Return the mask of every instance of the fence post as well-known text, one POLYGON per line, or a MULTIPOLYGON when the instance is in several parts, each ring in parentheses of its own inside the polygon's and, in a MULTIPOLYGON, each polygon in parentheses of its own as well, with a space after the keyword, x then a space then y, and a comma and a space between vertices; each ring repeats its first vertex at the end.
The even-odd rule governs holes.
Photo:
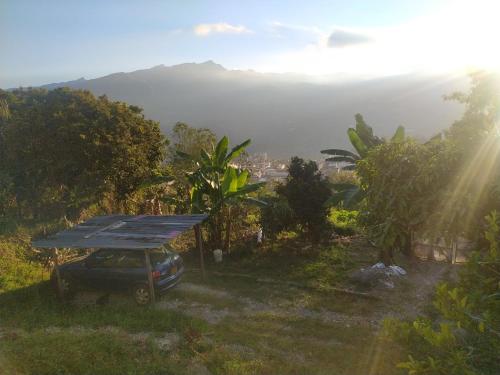
POLYGON ((53 248, 54 267, 56 276, 57 287, 58 295, 61 300, 64 298, 64 292, 62 284, 62 282, 60 274, 58 258, 58 250, 57 248, 53 248))
POLYGON ((196 238, 196 242, 200 256, 200 266, 202 274, 202 278, 205 280, 206 277, 204 259, 203 248, 202 237, 201 228, 199 224, 195 224, 194 229, 196 238))
POLYGON ((150 256, 150 251, 151 250, 147 249, 144 251, 145 255, 146 267, 148 279, 149 288, 150 292, 150 301, 153 305, 154 304, 156 300, 154 286, 150 256))

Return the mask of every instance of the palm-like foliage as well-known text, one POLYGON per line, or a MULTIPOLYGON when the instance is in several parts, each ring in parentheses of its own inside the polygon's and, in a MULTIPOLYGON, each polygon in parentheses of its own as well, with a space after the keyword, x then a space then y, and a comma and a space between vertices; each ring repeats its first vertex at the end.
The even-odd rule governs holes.
MULTIPOLYGON (((358 161, 366 157, 369 151, 373 148, 386 142, 385 139, 374 135, 373 130, 364 120, 361 114, 355 114, 355 128, 349 128, 347 132, 350 142, 356 152, 352 152, 344 149, 330 149, 322 150, 321 153, 332 156, 325 160, 331 162, 345 163, 342 170, 355 170, 358 161)), ((347 208, 351 208, 361 201, 364 196, 358 185, 352 184, 334 184, 333 188, 336 192, 328 202, 328 204, 337 205, 341 203, 347 208)), ((402 142, 405 138, 405 127, 399 126, 390 141, 396 143, 402 142)))
POLYGON ((248 194, 257 190, 262 187, 263 183, 249 184, 249 174, 247 170, 241 170, 230 163, 239 156, 250 143, 250 139, 229 150, 229 139, 224 136, 218 143, 212 153, 202 150, 199 158, 182 153, 178 153, 181 157, 196 160, 197 169, 192 173, 188 174, 188 179, 192 187, 191 192, 191 205, 193 213, 208 213, 210 218, 211 233, 213 245, 219 247, 222 243, 222 232, 225 221, 226 235, 226 243, 224 247, 227 249, 230 229, 230 205, 237 201, 244 200, 254 203, 257 201, 248 197, 248 194))
POLYGON ((342 169, 349 170, 354 170, 357 161, 365 157, 370 149, 385 142, 383 139, 378 137, 373 134, 373 129, 366 124, 361 114, 355 114, 355 121, 356 123, 355 128, 349 128, 347 132, 350 141, 356 153, 347 150, 339 149, 332 149, 322 150, 321 153, 333 156, 326 159, 326 161, 335 162, 342 162, 347 164, 342 169))

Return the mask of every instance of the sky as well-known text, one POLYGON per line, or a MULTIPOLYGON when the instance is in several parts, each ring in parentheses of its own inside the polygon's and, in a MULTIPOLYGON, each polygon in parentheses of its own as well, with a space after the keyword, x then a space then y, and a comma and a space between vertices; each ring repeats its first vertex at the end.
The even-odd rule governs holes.
POLYGON ((0 88, 31 86, 76 79, 82 77, 89 79, 117 72, 143 69, 162 64, 167 65, 212 60, 229 69, 251 69, 263 72, 292 72, 324 77, 342 77, 363 78, 413 73, 447 73, 479 68, 495 69, 500 66, 500 49, 497 44, 500 33, 500 0, 352 0, 348 1, 326 0, 195 1, 111 0, 0 0, 0 88))

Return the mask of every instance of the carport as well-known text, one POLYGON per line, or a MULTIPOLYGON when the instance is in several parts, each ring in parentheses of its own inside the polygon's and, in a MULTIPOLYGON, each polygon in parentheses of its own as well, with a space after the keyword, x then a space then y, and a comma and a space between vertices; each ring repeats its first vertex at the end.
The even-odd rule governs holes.
POLYGON ((158 248, 175 238, 182 233, 194 227, 196 241, 200 256, 201 269, 204 276, 204 265, 201 232, 200 224, 208 217, 203 214, 194 215, 176 215, 164 216, 142 215, 119 215, 97 216, 73 227, 43 239, 33 241, 32 246, 38 248, 52 249, 54 254, 58 293, 62 297, 63 291, 58 265, 58 249, 95 249, 99 248, 118 249, 124 249, 143 252, 145 257, 147 275, 151 297, 151 302, 155 303, 155 293, 150 260, 150 250, 158 248))

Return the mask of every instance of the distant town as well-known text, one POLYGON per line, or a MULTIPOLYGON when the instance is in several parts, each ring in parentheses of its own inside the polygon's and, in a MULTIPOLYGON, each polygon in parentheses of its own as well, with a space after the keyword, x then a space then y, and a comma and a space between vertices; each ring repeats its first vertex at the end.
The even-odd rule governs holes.
MULTIPOLYGON (((266 152, 242 155, 234 164, 234 166, 239 168, 248 170, 253 181, 264 182, 281 182, 285 181, 288 175, 288 168, 289 160, 277 159, 270 158, 266 152)), ((324 160, 316 161, 319 170, 326 176, 328 176, 339 171, 340 167, 338 163, 327 162, 324 160)))

